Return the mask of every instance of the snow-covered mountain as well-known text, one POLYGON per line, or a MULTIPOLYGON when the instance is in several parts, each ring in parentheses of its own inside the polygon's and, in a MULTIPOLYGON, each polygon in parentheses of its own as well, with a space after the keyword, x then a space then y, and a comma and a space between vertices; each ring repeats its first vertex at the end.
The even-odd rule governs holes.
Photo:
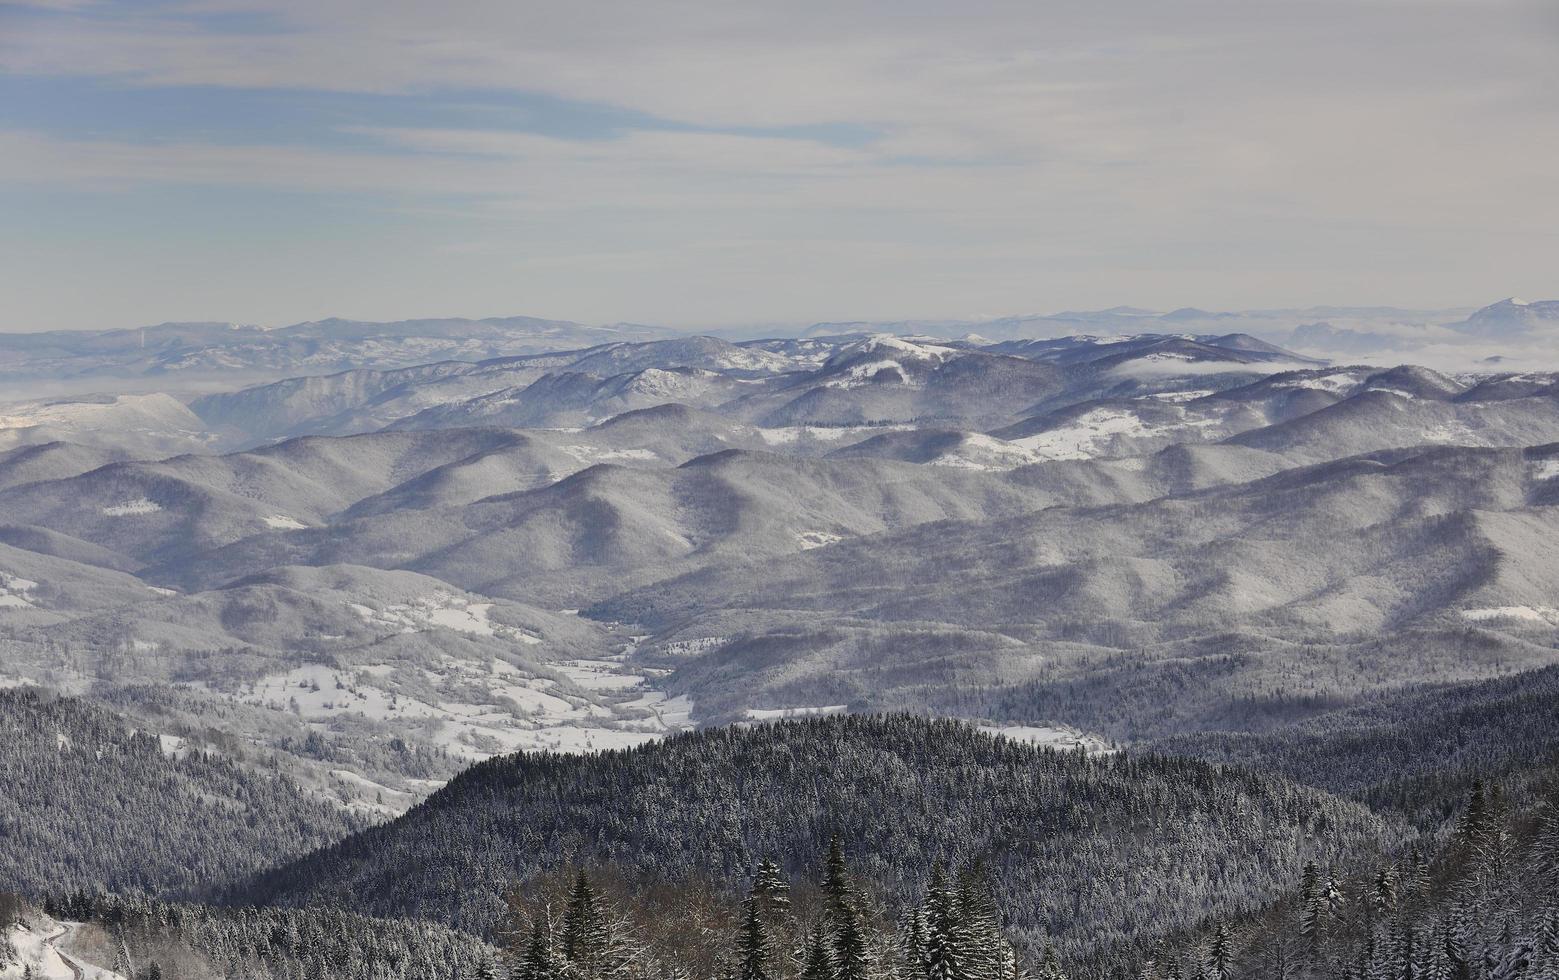
MULTIPOLYGON (((6 409, 10 447, 0 451, 0 628, 4 679, 107 697, 132 717, 151 708, 179 739, 219 730, 240 755, 284 759, 299 779, 362 813, 399 811, 466 762, 519 748, 589 749, 633 744, 693 725, 871 706, 952 713, 1061 740, 1124 739, 1233 723, 1224 708, 1313 656, 1365 665, 1302 681, 1323 702, 1426 677, 1476 678, 1542 662, 1559 595, 1548 510, 1559 500, 1559 376, 1535 371, 1459 374, 1408 366, 1329 365, 1243 332, 1243 321, 1191 311, 1069 315, 1096 328, 1085 335, 1007 340, 825 330, 797 339, 658 338, 491 357, 305 375, 184 400, 161 393, 36 401, 6 409), (1216 677, 1148 722, 1128 715, 1139 696, 1217 663, 1216 677), (1128 322, 1173 330, 1118 335, 1098 328, 1128 322), (1211 317, 1219 331, 1184 332, 1211 317)), ((219 328, 166 329, 166 344, 216 344, 219 328)), ((364 344, 383 332, 342 326, 331 343, 364 344)), ((460 341, 460 327, 442 323, 417 329, 460 341)))

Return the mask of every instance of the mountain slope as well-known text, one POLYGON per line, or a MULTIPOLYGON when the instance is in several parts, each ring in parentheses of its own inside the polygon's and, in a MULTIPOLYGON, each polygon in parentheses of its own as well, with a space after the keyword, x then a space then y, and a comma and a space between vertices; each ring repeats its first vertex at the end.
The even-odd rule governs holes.
POLYGON ((0 888, 34 894, 104 889, 128 893, 148 891, 166 895, 207 895, 277 860, 318 847, 361 825, 337 807, 309 796, 283 776, 260 774, 186 748, 184 738, 134 730, 124 719, 88 702, 22 689, 0 691, 0 812, 0 888))
POLYGON ((1389 838, 1391 829, 1356 806, 1273 779, 1181 761, 1060 754, 984 735, 958 724, 897 717, 844 717, 698 732, 639 749, 590 757, 511 756, 474 767, 409 814, 265 876, 243 893, 247 898, 289 904, 336 902, 371 913, 425 915, 467 928, 490 931, 503 907, 503 889, 561 862, 610 862, 647 876, 676 878, 702 869, 730 877, 769 853, 797 869, 818 863, 827 834, 838 831, 852 846, 854 867, 899 897, 914 894, 929 857, 984 859, 1015 930, 1033 946, 1042 932, 1075 949, 1111 940, 1129 931, 1172 929, 1217 908, 1270 894, 1309 857, 1341 863, 1389 838), (1173 850, 1174 866, 1159 863, 1173 850))

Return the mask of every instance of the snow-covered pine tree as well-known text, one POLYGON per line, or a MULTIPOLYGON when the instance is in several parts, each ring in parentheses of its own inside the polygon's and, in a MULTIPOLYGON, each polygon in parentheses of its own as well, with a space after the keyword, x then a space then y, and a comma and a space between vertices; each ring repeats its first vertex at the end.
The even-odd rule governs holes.
POLYGON ((929 974, 928 931, 925 910, 920 907, 910 907, 904 915, 900 927, 898 980, 926 980, 929 974))
POLYGON ((829 942, 822 923, 818 922, 813 928, 806 944, 800 980, 836 980, 836 973, 829 942))
POLYGON ((561 972, 558 958, 554 949, 550 923, 546 912, 535 914, 530 935, 511 974, 513 980, 557 980, 561 972))
POLYGON ((753 886, 753 893, 760 903, 761 910, 770 916, 781 917, 788 915, 791 907, 790 898, 790 882, 778 863, 771 858, 764 858, 758 865, 754 875, 753 886))
POLYGON ((568 974, 583 980, 605 980, 615 972, 615 967, 609 925, 599 897, 584 871, 579 870, 564 915, 562 946, 568 974))
POLYGON ((759 900, 755 891, 743 903, 743 915, 737 946, 737 980, 773 980, 770 968, 773 946, 764 926, 759 900))
POLYGON ((1233 966, 1233 943, 1226 924, 1220 921, 1217 925, 1208 952, 1208 972, 1211 980, 1229 980, 1233 966))
POLYGON ((926 905, 928 961, 928 980, 977 980, 967 959, 968 935, 955 892, 948 883, 945 868, 938 864, 934 870, 927 890, 926 905))

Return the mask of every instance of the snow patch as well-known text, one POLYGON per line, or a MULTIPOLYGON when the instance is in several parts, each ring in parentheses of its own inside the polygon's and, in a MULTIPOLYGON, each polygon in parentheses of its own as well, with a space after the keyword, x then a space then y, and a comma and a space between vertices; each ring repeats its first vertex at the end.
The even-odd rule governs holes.
POLYGON ((263 522, 272 529, 285 530, 297 530, 306 529, 308 525, 292 517, 285 515, 275 514, 263 517, 263 522))
POLYGON ((1118 409, 1098 408, 1086 412, 1069 423, 1034 435, 1012 440, 1010 444, 1034 453, 1045 459, 1087 459, 1103 454, 1107 445, 1114 436, 1143 434, 1148 430, 1139 417, 1132 412, 1118 409))
POLYGON ((0 609, 9 608, 31 608, 37 606, 30 592, 38 586, 37 582, 22 578, 8 573, 0 572, 0 609))
POLYGON ((828 545, 844 539, 841 535, 824 531, 811 530, 797 532, 797 537, 803 550, 808 550, 828 545))
POLYGON ((104 516, 121 516, 142 515, 158 512, 163 509, 158 503, 145 498, 137 498, 101 508, 104 516))
POLYGON ((847 711, 847 705, 829 705, 827 706, 795 707, 768 709, 758 709, 750 708, 745 710, 744 717, 751 721, 766 721, 802 717, 839 714, 847 711))
POLYGON ((1068 727, 1011 725, 1005 726, 979 725, 980 730, 993 735, 1053 748, 1069 750, 1081 749, 1088 754, 1104 754, 1114 751, 1109 744, 1099 738, 1068 727))
POLYGON ((1539 623, 1546 625, 1559 625, 1559 608, 1548 606, 1505 606, 1461 610, 1461 614, 1464 619, 1475 622, 1510 620, 1539 623))
POLYGON ((0 969, 0 980, 18 980, 28 976, 40 980, 126 980, 120 974, 85 963, 61 951, 58 944, 79 926, 75 923, 66 923, 45 919, 26 926, 18 924, 8 928, 5 935, 17 952, 16 961, 0 969))

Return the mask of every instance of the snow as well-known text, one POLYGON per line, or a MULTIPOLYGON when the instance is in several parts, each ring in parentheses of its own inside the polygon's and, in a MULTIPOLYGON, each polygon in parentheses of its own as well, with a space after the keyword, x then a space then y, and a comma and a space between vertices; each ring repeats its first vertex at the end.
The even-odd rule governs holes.
POLYGON ((1498 607, 1467 609, 1461 611, 1462 617, 1470 621, 1479 622, 1502 620, 1514 620, 1559 626, 1559 608, 1548 606, 1504 606, 1498 607))
POLYGON ((1102 454, 1113 436, 1142 434, 1148 430, 1140 418, 1130 411, 1097 407, 1085 413, 1066 425, 1030 436, 1011 440, 1011 444, 1034 453, 1045 459, 1087 459, 1102 454))
POLYGON ((606 450, 584 445, 565 445, 558 448, 582 463, 609 462, 627 460, 653 462, 660 458, 652 451, 638 448, 606 450))
POLYGON ((831 379, 823 383, 825 387, 844 388, 851 388, 874 382, 877 376, 886 371, 896 372, 905 384, 909 381, 908 372, 899 362, 892 360, 879 360, 860 364, 852 365, 842 377, 831 379))
POLYGON ((1533 478, 1539 480, 1553 479, 1559 476, 1559 459, 1550 459, 1533 462, 1533 478))
POLYGON ((1337 394, 1341 394, 1350 390, 1357 384, 1357 377, 1348 373, 1334 373, 1323 376, 1308 376, 1303 378, 1287 380, 1274 383, 1272 387, 1279 389, 1309 389, 1326 391, 1337 394))
POLYGON ((559 666, 561 672, 582 689, 592 691, 616 691, 642 686, 645 682, 645 676, 623 671, 620 664, 612 661, 593 659, 574 659, 561 662, 559 666))
POLYGON ((664 653, 674 656, 688 656, 706 653, 723 645, 731 640, 729 636, 713 636, 671 641, 661 645, 661 649, 664 653))
POLYGON ((795 443, 803 437, 823 442, 836 442, 851 438, 866 438, 881 433, 913 430, 915 426, 908 424, 890 424, 878 426, 797 426, 770 428, 759 428, 755 431, 766 445, 786 445, 795 443))
POLYGON ((1043 461, 1048 457, 1008 441, 980 433, 964 433, 955 447, 947 450, 931 461, 931 465, 987 471, 998 470, 1009 470, 1043 461))
POLYGON ((105 516, 119 516, 142 515, 158 512, 163 509, 160 505, 146 498, 137 498, 101 508, 105 516))
POLYGON ((829 715, 842 713, 847 710, 847 705, 828 705, 828 706, 794 707, 767 709, 745 709, 744 718, 753 721, 767 721, 810 716, 829 715))
POLYGON ((843 540, 841 535, 829 532, 814 530, 796 532, 800 542, 801 548, 805 550, 821 547, 843 540))
POLYGON ((78 976, 83 980, 126 980, 120 974, 85 963, 60 951, 57 943, 77 928, 79 924, 59 922, 40 917, 27 925, 13 925, 5 933, 18 952, 17 961, 0 970, 0 980, 17 980, 30 974, 36 980, 75 980, 78 976))
POLYGON ((1097 737, 1085 734, 1075 729, 1063 727, 1015 725, 1003 726, 979 725, 981 731, 1013 740, 1061 749, 1075 749, 1080 747, 1089 754, 1101 754, 1113 751, 1107 743, 1097 737))
POLYGON ((287 530, 298 530, 305 529, 309 526, 293 517, 285 515, 275 514, 263 518, 264 523, 272 529, 287 530))
POLYGON ((474 602, 444 591, 436 591, 404 603, 389 603, 372 606, 355 602, 345 604, 366 623, 387 627, 402 633, 413 633, 435 628, 443 628, 472 635, 489 636, 510 639, 528 645, 539 645, 543 639, 521 628, 491 622, 489 615, 494 602, 474 602))
POLYGON ((0 609, 9 608, 33 608, 36 604, 29 593, 38 586, 37 582, 22 578, 8 573, 0 572, 0 609))
POLYGON ((175 596, 179 594, 176 590, 160 587, 147 585, 147 589, 156 594, 163 596, 175 596))
POLYGON ((1180 403, 1187 402, 1214 394, 1212 389, 1199 390, 1164 392, 1154 393, 1151 397, 1157 400, 1173 403, 1180 403))

